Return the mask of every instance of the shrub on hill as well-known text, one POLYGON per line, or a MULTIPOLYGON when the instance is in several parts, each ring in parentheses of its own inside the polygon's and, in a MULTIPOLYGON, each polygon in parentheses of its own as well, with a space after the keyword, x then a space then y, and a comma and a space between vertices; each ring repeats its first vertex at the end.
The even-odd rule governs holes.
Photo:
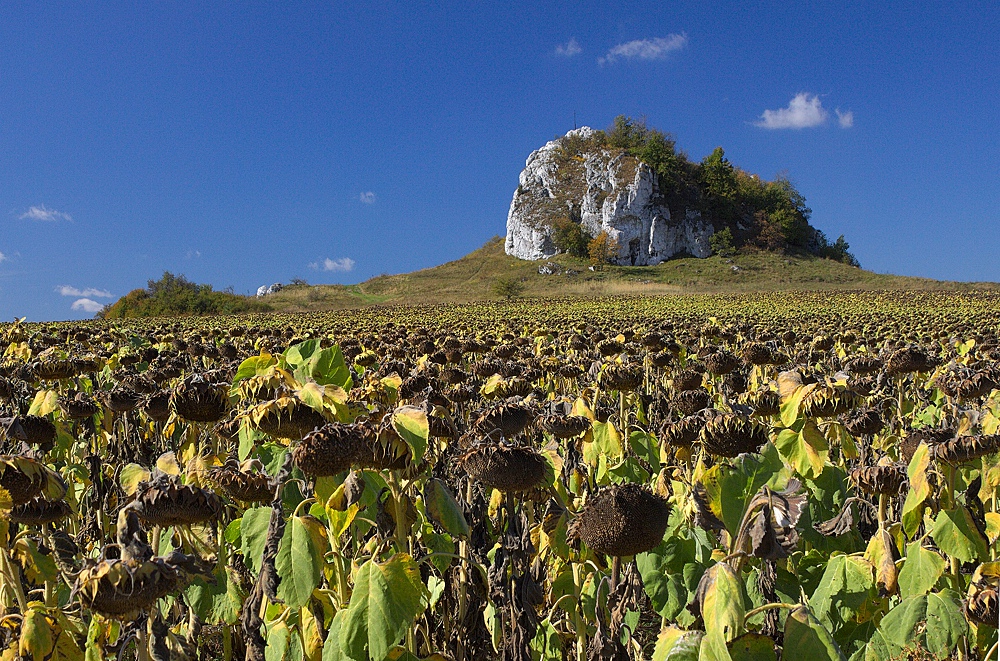
POLYGON ((192 283, 181 274, 175 275, 166 271, 159 280, 148 280, 146 289, 135 289, 113 304, 107 306, 97 315, 101 318, 110 319, 163 316, 197 316, 261 312, 271 311, 271 306, 251 298, 224 291, 214 291, 211 285, 192 283))

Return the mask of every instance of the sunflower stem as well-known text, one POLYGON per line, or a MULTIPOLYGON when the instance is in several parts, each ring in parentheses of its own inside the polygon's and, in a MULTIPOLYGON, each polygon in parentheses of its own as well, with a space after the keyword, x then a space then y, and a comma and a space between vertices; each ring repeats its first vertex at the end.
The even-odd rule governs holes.
POLYGON ((587 657, 587 632, 584 618, 582 600, 581 601, 582 589, 581 566, 577 563, 573 563, 572 566, 574 585, 574 595, 576 602, 574 610, 574 620, 576 639, 576 651, 577 661, 586 661, 587 657))

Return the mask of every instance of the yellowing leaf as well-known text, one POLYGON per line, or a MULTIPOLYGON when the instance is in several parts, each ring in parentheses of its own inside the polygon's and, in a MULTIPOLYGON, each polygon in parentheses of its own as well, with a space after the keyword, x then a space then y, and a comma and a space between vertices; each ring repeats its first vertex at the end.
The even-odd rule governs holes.
POLYGON ((123 467, 119 477, 122 489, 129 495, 136 493, 139 483, 150 480, 150 472, 138 464, 131 463, 123 467))
POLYGON ((393 428, 410 447, 415 461, 423 457, 427 447, 429 435, 429 425, 426 412, 421 408, 413 406, 403 406, 394 411, 392 417, 393 428))
POLYGON ((58 392, 51 390, 44 390, 36 392, 28 413, 28 415, 46 416, 54 411, 58 409, 58 392))
POLYGON ((916 533, 923 515, 924 503, 931 493, 931 489, 927 476, 927 472, 930 462, 929 450, 927 444, 921 443, 914 452, 907 470, 909 478, 910 488, 904 503, 902 513, 902 524, 904 532, 911 538, 916 533))
POLYGON ((181 473, 181 467, 177 460, 175 453, 171 451, 163 454, 156 460, 156 467, 164 473, 174 476, 179 476, 181 473))

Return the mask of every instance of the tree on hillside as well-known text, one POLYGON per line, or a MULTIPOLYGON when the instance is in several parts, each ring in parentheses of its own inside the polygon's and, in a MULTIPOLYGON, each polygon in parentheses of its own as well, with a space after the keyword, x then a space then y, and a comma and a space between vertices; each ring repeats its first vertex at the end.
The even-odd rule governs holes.
POLYGON ((587 256, 588 243, 592 238, 583 228, 581 224, 570 218, 558 218, 553 223, 552 241, 561 252, 574 256, 583 258, 587 256))
POLYGON ((507 300, 511 300, 518 297, 524 292, 525 286, 522 282, 514 278, 502 277, 494 281, 492 289, 495 294, 507 300))
POLYGON ((591 265, 597 270, 601 270, 605 264, 609 264, 619 251, 619 245, 616 239, 611 237, 606 230, 602 230, 596 237, 589 242, 588 249, 591 265))

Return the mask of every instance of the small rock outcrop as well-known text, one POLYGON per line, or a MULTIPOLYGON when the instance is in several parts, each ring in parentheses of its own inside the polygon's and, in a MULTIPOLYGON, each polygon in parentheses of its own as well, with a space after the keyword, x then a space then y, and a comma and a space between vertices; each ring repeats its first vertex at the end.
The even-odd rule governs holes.
POLYGON ((555 223, 563 219, 578 222, 587 234, 596 237, 602 230, 618 243, 618 254, 610 261, 622 265, 653 265, 679 255, 707 257, 712 253, 709 240, 714 232, 713 224, 691 208, 674 218, 659 188, 656 175, 647 165, 620 149, 611 149, 587 142, 597 133, 587 126, 569 132, 565 137, 551 141, 528 157, 509 210, 505 248, 506 254, 528 260, 549 259, 560 252, 553 239, 555 223), (567 149, 569 143, 581 149, 567 149))
POLYGON ((269 286, 263 285, 257 289, 256 296, 258 297, 262 297, 276 293, 283 289, 283 285, 280 283, 275 283, 269 286))

